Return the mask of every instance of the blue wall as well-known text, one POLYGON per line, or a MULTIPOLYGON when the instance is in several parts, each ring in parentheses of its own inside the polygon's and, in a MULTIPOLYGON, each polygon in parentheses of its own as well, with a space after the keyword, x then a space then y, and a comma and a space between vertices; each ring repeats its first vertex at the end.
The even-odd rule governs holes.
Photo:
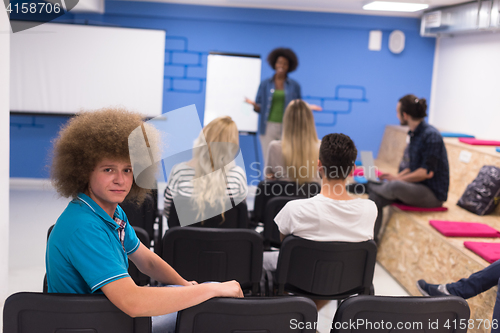
MULTIPOLYGON (((385 125, 397 123, 395 108, 397 100, 405 94, 412 93, 428 99, 430 95, 435 39, 419 37, 419 19, 343 14, 213 7, 156 3, 108 1, 105 15, 79 14, 64 16, 58 21, 67 23, 108 25, 138 28, 161 29, 167 31, 165 78, 163 110, 167 112, 193 103, 203 118, 206 69, 206 55, 211 51, 258 54, 264 59, 273 48, 283 46, 293 48, 298 55, 300 63, 298 69, 289 75, 301 84, 303 96, 311 102, 323 104, 325 112, 315 114, 319 137, 332 132, 342 132, 352 137, 359 150, 369 150, 378 151, 385 125), (389 32, 398 29, 406 34, 406 48, 400 55, 392 54, 387 48, 389 32), (382 51, 368 51, 369 30, 383 30, 382 51)), ((48 117, 12 116, 11 121, 17 123, 30 123, 34 120, 41 127, 11 126, 11 177, 47 177, 47 154, 50 150, 50 141, 56 136, 57 130, 67 119, 62 117, 48 117)), ((250 163, 255 161, 254 140, 250 137, 241 137, 241 145, 248 171, 250 163)), ((273 75, 272 69, 263 61, 262 78, 273 75)))

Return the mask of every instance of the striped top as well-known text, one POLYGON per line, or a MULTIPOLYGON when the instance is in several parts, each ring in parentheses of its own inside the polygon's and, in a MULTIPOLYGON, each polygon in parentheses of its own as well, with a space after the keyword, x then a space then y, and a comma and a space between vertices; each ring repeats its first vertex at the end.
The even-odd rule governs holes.
MULTIPOLYGON (((183 162, 174 166, 170 174, 164 196, 164 216, 168 219, 174 196, 180 195, 186 197, 192 197, 193 193, 193 183, 192 181, 195 176, 195 169, 183 162)), ((235 198, 246 198, 248 192, 247 179, 244 171, 240 166, 235 166, 226 173, 227 181, 227 192, 230 197, 235 198)))

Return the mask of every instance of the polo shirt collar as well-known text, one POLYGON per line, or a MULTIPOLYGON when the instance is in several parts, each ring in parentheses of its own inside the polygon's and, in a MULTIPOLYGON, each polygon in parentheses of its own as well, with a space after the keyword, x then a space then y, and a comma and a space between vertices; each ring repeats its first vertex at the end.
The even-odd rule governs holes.
MULTIPOLYGON (((77 198, 80 202, 84 203, 87 206, 96 214, 109 225, 112 229, 116 230, 120 227, 119 226, 101 207, 92 199, 90 197, 83 193, 79 193, 77 198)), ((114 217, 118 217, 118 216, 117 208, 114 213, 114 217)))
POLYGON ((424 119, 417 127, 414 132, 410 131, 412 130, 408 131, 408 135, 410 135, 410 137, 414 137, 414 136, 418 135, 423 132, 428 125, 427 124, 424 119))

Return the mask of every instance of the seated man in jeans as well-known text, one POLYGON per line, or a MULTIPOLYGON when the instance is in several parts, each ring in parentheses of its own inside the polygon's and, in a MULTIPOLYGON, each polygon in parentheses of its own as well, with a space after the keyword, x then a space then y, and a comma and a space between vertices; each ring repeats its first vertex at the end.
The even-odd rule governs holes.
POLYGON ((497 285, 499 286, 497 293, 496 302, 493 311, 493 320, 491 333, 500 333, 500 273, 500 259, 486 267, 486 268, 456 282, 447 284, 430 284, 423 280, 419 280, 417 283, 417 287, 424 296, 439 296, 452 295, 461 297, 467 299, 475 296, 497 285))
POLYGON ((439 207, 447 199, 449 184, 449 167, 446 149, 441 135, 438 130, 425 122, 427 106, 425 98, 420 99, 413 95, 407 95, 400 99, 397 105, 397 115, 402 125, 408 125, 410 141, 407 148, 409 161, 408 167, 402 170, 397 175, 383 174, 379 177, 387 182, 379 183, 369 183, 368 190, 370 199, 376 203, 378 210, 378 215, 375 227, 375 239, 378 243, 379 232, 382 222, 382 208, 396 201, 400 201, 408 205, 422 207, 439 207))
MULTIPOLYGON (((274 219, 280 231, 282 241, 286 235, 292 234, 308 240, 324 242, 334 241, 345 242, 361 242, 373 239, 374 224, 377 216, 377 209, 374 203, 368 199, 354 198, 349 195, 346 190, 346 178, 354 171, 354 165, 357 154, 357 150, 352 140, 344 134, 329 134, 324 137, 321 142, 319 155, 318 168, 321 179, 321 193, 312 198, 289 201, 274 219)), ((277 265, 278 252, 264 252, 264 269, 274 271, 277 265)), ((328 301, 323 300, 314 300, 319 311, 328 301)))

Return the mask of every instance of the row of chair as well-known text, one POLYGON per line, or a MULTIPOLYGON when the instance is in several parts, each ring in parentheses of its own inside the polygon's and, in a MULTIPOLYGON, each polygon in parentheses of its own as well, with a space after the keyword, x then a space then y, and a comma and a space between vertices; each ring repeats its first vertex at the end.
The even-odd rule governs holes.
MULTIPOLYGON (((5 301, 3 319, 3 333, 151 333, 151 317, 131 318, 117 308, 103 295, 70 295, 21 292, 12 295, 5 301)), ((469 321, 470 312, 467 302, 460 297, 400 297, 378 296, 354 296, 343 302, 337 310, 331 326, 331 333, 343 333, 402 332, 423 333, 431 331, 435 333, 467 333, 467 325, 460 325, 469 321)), ((285 332, 306 333, 316 333, 317 313, 315 305, 310 299, 301 297, 289 297, 285 298, 245 298, 241 299, 221 298, 212 299, 178 313, 176 333, 229 333, 234 332, 257 333, 281 333, 285 332)))
MULTIPOLYGON (((267 279, 270 285, 264 285, 262 268, 263 260, 263 245, 261 235, 250 229, 228 229, 185 227, 176 227, 168 230, 164 236, 161 257, 187 280, 194 280, 200 283, 213 281, 220 282, 234 280, 239 282, 243 290, 252 295, 283 295, 288 292, 316 299, 344 299, 353 294, 372 294, 372 282, 376 260, 377 248, 373 241, 356 243, 342 242, 315 242, 292 236, 286 238, 280 251, 276 274, 267 279)), ((149 277, 138 270, 133 263, 129 260, 129 273, 136 284, 143 286, 151 283, 149 277)), ((140 228, 134 227, 139 238, 144 244, 148 244, 148 234, 140 228)), ((43 290, 47 293, 47 284, 45 280, 43 290)), ((53 226, 49 228, 47 238, 52 230, 53 226)))
MULTIPOLYGON (((264 227, 263 236, 264 245, 267 250, 270 246, 280 247, 281 243, 277 226, 274 222, 274 218, 289 200, 308 198, 317 195, 320 191, 320 185, 316 183, 307 183, 300 185, 294 182, 279 180, 266 180, 260 182, 257 187, 254 208, 250 215, 245 201, 241 202, 224 213, 224 223, 221 215, 216 216, 205 221, 192 224, 194 226, 213 228, 252 228, 262 223, 264 227)), ((163 233, 162 212, 158 211, 158 193, 156 189, 151 194, 147 196, 144 202, 139 206, 132 202, 124 202, 120 205, 125 212, 132 226, 142 228, 149 235, 148 248, 152 240, 154 252, 160 255, 162 251, 162 237, 163 233)), ((189 198, 177 198, 171 207, 168 222, 169 228, 181 226, 175 205, 176 202, 186 208, 191 204, 189 198)))
MULTIPOLYGON (((318 299, 343 299, 354 294, 371 294, 377 248, 373 240, 358 243, 340 242, 315 242, 288 235, 284 240, 279 255, 277 268, 273 284, 267 289, 269 295, 283 295, 288 292, 318 299)), ((262 278, 263 246, 261 237, 256 231, 240 229, 210 229, 190 227, 168 229, 164 237, 162 258, 174 268, 180 275, 189 280, 195 280, 199 282, 237 280, 244 290, 251 291, 251 294, 264 294, 264 286, 260 285, 262 278)))

